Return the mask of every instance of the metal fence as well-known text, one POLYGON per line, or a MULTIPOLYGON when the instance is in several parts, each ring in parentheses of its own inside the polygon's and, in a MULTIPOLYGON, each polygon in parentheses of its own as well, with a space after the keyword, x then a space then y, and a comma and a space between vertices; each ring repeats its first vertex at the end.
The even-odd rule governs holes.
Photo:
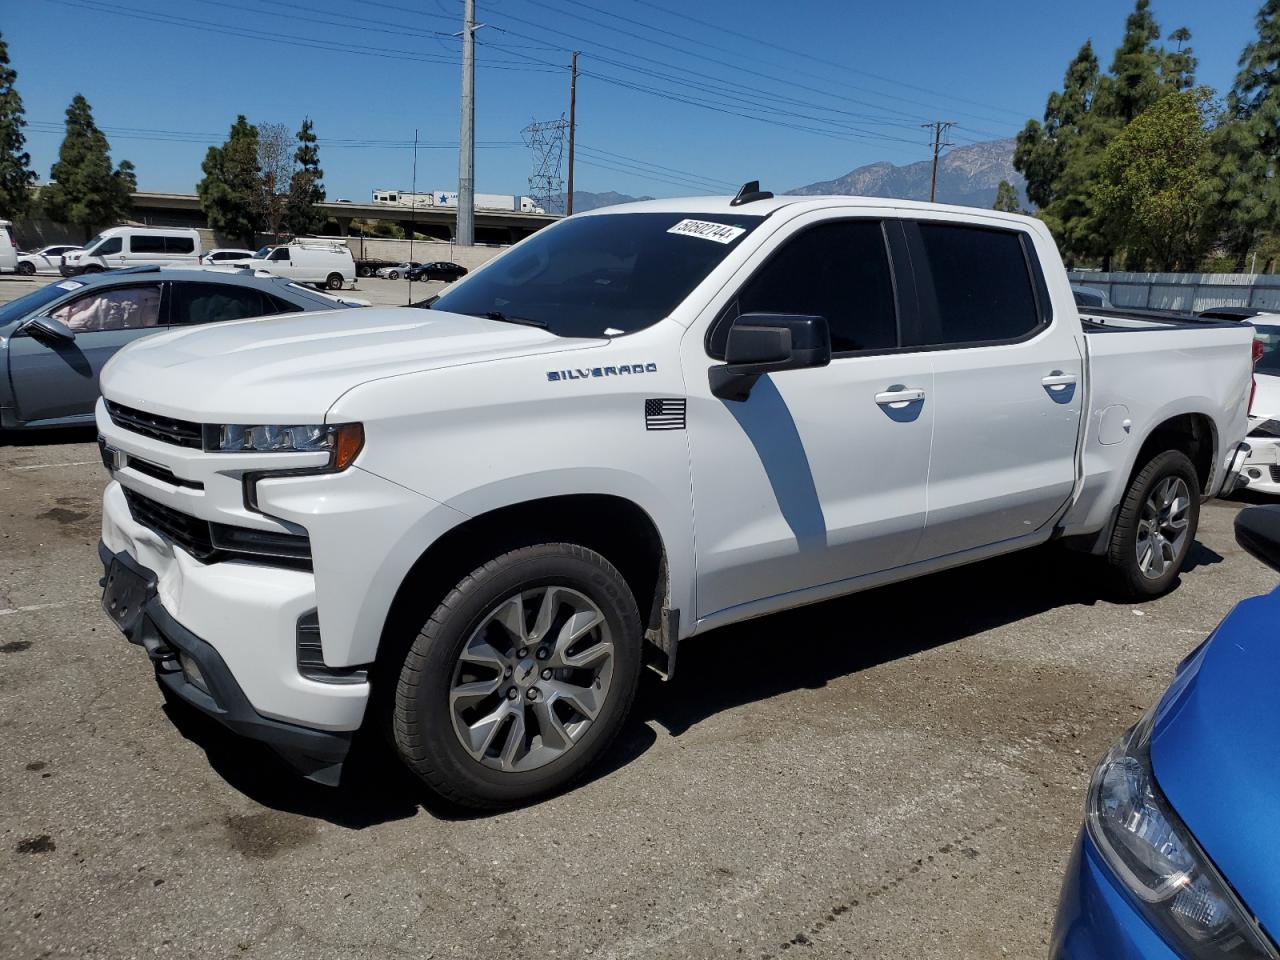
POLYGON ((1280 274, 1238 274, 1112 273, 1072 271, 1068 274, 1072 283, 1105 290, 1114 306, 1187 311, 1197 311, 1226 306, 1250 307, 1280 312, 1280 274))

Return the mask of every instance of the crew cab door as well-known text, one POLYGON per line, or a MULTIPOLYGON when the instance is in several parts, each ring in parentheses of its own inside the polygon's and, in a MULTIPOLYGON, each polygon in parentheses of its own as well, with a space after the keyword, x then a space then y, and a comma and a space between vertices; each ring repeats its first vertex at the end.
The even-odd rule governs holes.
POLYGON ((904 223, 920 304, 917 327, 906 334, 915 348, 930 352, 933 368, 934 429, 928 488, 928 517, 916 560, 926 560, 1031 534, 1049 522, 1072 493, 1084 381, 1080 349, 1069 317, 1055 319, 1031 233, 960 222, 952 215, 944 220, 923 219, 904 223))
POLYGON ((896 278, 891 246, 901 248, 894 223, 875 216, 853 219, 819 211, 796 218, 750 258, 715 299, 683 339, 682 354, 690 400, 688 413, 693 487, 698 618, 705 618, 739 605, 895 567, 910 561, 923 531, 933 409, 930 355, 901 352, 899 322, 912 306, 896 278), (762 312, 822 315, 832 334, 833 358, 829 366, 769 374, 759 378, 746 401, 723 400, 709 393, 708 371, 723 356, 728 327, 739 314, 762 312))
POLYGON ((24 329, 10 339, 8 355, 18 419, 22 422, 80 417, 88 420, 99 395, 98 378, 107 361, 127 343, 165 329, 161 284, 153 283, 93 290, 56 308, 49 314, 75 331, 75 340, 60 340, 24 329))

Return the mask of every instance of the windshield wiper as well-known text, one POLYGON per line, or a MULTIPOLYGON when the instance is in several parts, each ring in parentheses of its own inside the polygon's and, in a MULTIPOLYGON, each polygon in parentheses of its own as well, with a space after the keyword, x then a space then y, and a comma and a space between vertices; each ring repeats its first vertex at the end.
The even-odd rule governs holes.
POLYGON ((481 316, 494 321, 510 323, 535 327, 543 329, 547 329, 548 325, 544 322, 539 320, 529 318, 510 316, 499 311, 490 311, 483 314, 474 314, 477 316, 481 316))

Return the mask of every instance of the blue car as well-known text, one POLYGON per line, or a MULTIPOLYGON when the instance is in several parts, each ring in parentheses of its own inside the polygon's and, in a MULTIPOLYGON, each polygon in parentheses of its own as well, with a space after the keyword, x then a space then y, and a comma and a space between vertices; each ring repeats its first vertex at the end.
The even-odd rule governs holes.
POLYGON ((119 349, 142 337, 187 326, 303 311, 317 311, 364 305, 362 301, 326 294, 279 277, 258 276, 248 271, 178 269, 144 266, 63 279, 0 306, 0 431, 92 425, 101 369, 119 349))
MULTIPOLYGON (((1180 666, 1163 698, 1113 747, 1095 771, 1088 794, 1085 825, 1075 847, 1061 896, 1050 956, 1061 959, 1158 960, 1245 960, 1280 957, 1280 721, 1280 650, 1277 646, 1280 589, 1241 602, 1180 666)), ((1236 538, 1246 551, 1280 571, 1280 507, 1255 507, 1242 510, 1236 521, 1236 538)))

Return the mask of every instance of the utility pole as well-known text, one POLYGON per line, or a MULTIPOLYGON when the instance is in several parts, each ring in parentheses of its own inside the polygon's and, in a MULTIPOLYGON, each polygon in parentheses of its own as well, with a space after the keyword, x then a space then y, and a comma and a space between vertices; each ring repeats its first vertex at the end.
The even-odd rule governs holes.
POLYGON ((464 28, 462 34, 461 118, 460 134, 458 204, 456 231, 457 243, 462 246, 474 245, 474 137, 475 115, 474 92, 474 34, 476 29, 474 0, 464 0, 464 28))
POLYGON ((568 150, 568 179, 566 203, 566 215, 572 215, 573 211, 575 139, 576 127, 576 90, 578 51, 574 51, 572 56, 568 150))
POLYGON ((929 201, 934 203, 936 195, 937 174, 939 155, 943 148, 954 145, 949 142, 944 142, 944 138, 948 129, 956 124, 950 121, 935 121, 931 123, 921 124, 922 128, 933 130, 932 149, 932 168, 929 201))

